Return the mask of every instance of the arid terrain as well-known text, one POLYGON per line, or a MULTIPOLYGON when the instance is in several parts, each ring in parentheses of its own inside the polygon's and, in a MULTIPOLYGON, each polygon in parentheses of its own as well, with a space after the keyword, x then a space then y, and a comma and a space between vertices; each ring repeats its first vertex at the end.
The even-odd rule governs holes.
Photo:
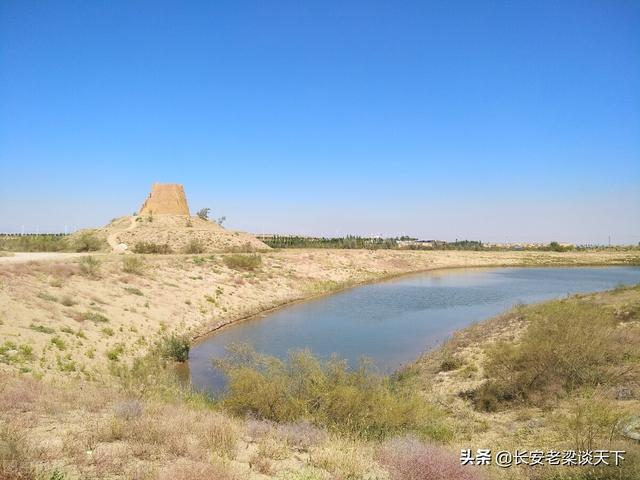
POLYGON ((30 347, 33 352, 29 360, 19 361, 19 368, 40 375, 63 375, 91 378, 102 375, 113 361, 107 361, 108 352, 118 351, 118 362, 143 355, 158 337, 171 332, 197 337, 228 324, 291 302, 338 290, 349 286, 405 273, 444 268, 489 266, 626 264, 638 261, 635 253, 467 252, 412 252, 351 250, 287 250, 257 254, 173 255, 97 255, 57 259, 53 253, 48 261, 10 264, 14 257, 5 257, 6 264, 0 263, 0 338, 30 347), (256 264, 244 265, 242 259, 256 260, 256 264))
MULTIPOLYGON (((460 479, 500 475, 500 471, 461 470, 454 449, 475 444, 534 446, 540 438, 562 440, 543 407, 528 407, 486 413, 473 408, 460 394, 483 383, 482 363, 487 345, 500 339, 517 340, 527 324, 514 314, 487 324, 479 335, 473 327, 459 339, 418 363, 406 376, 428 403, 433 420, 431 439, 448 445, 445 450, 407 438, 372 443, 305 422, 274 423, 235 416, 207 398, 171 381, 171 370, 150 361, 133 364, 134 359, 148 358, 162 339, 174 333, 191 339, 273 308, 364 283, 416 271, 487 266, 598 265, 636 265, 640 261, 636 252, 479 252, 360 250, 276 250, 245 254, 155 255, 86 254, 80 257, 54 254, 34 262, 20 255, 0 258, 0 365, 3 387, 0 397, 2 465, 6 478, 34 478, 36 471, 48 478, 172 478, 393 479, 421 478, 393 474, 394 466, 418 455, 438 458, 443 469, 460 479), (455 368, 441 370, 443 354, 456 356, 455 368)), ((620 305, 637 302, 635 291, 620 305)), ((625 406, 637 408, 637 397, 625 406)), ((528 472, 510 474, 529 479, 528 472)))

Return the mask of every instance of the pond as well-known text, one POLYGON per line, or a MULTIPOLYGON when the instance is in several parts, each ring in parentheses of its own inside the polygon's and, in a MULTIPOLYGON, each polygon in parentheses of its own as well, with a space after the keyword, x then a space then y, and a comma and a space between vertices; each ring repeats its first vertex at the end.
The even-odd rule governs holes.
POLYGON ((336 352, 354 365, 362 355, 371 358, 378 368, 387 373, 415 360, 424 352, 436 346, 457 330, 500 313, 520 303, 534 303, 575 293, 610 289, 620 284, 640 283, 640 267, 602 267, 528 268, 455 269, 427 272, 362 286, 306 302, 294 304, 257 318, 238 323, 218 331, 196 343, 191 349, 188 369, 194 386, 216 392, 224 387, 224 378, 212 367, 211 358, 224 356, 227 346, 236 343, 249 343, 259 352, 285 357, 290 350, 308 348, 315 354, 325 358, 336 352))

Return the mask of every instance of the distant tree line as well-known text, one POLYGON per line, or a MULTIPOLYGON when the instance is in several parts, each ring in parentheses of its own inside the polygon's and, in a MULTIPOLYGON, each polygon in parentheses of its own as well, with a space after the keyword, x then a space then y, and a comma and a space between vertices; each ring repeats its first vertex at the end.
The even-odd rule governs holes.
POLYGON ((323 248, 346 249, 388 249, 397 248, 397 239, 389 238, 372 238, 356 236, 336 237, 316 237, 294 236, 284 236, 277 235, 273 236, 258 236, 259 239, 272 248, 323 248))
POLYGON ((19 252, 44 252, 73 251, 77 252, 94 251, 102 249, 105 245, 105 241, 97 237, 94 233, 88 231, 80 234, 72 242, 67 234, 62 233, 32 234, 0 234, 0 250, 19 252))

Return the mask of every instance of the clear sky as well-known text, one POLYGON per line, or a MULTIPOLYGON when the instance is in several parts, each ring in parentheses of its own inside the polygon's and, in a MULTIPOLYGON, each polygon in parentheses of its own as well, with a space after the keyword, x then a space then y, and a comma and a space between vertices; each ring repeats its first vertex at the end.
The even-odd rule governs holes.
POLYGON ((98 225, 138 209, 154 181, 184 183, 192 211, 210 206, 215 216, 227 215, 229 227, 267 233, 415 235, 424 238, 465 238, 489 241, 566 241, 590 243, 640 243, 640 2, 635 0, 521 1, 201 1, 65 1, 1 0, 0 5, 0 231, 53 231, 98 225))

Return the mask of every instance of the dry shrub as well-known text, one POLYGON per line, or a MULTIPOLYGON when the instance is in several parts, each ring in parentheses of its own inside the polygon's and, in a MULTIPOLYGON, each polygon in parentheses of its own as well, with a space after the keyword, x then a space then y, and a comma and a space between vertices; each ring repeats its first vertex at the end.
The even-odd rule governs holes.
MULTIPOLYGON (((414 390, 406 389, 389 378, 377 374, 367 362, 362 361, 356 369, 350 369, 346 360, 335 357, 327 361, 319 360, 307 350, 291 352, 285 361, 269 356, 258 354, 247 347, 242 345, 229 348, 227 357, 215 361, 217 365, 229 378, 228 390, 222 401, 223 405, 235 412, 282 423, 306 420, 318 425, 367 438, 384 438, 398 431, 423 430, 428 426, 438 423, 438 412, 423 401, 414 390)), ((445 434, 430 426, 425 434, 441 436, 445 434)))
POLYGON ((254 440, 260 440, 266 437, 270 437, 280 441, 289 446, 303 450, 307 450, 312 447, 317 446, 327 441, 328 435, 326 431, 315 426, 306 420, 302 420, 297 422, 290 422, 279 424, 266 420, 260 420, 253 418, 248 418, 245 423, 245 430, 248 436, 254 440))
POLYGON ((143 259, 139 257, 131 255, 127 255, 122 260, 122 270, 127 273, 138 275, 142 275, 146 267, 145 263, 143 259))
POLYGON ((137 242, 134 247, 133 251, 136 253, 149 254, 168 254, 172 253, 171 247, 167 244, 158 244, 151 242, 137 242))
POLYGON ((423 443, 412 437, 397 437, 384 442, 378 450, 376 457, 379 463, 387 469, 393 480, 478 480, 484 478, 471 467, 461 465, 458 457, 453 453, 440 447, 423 443))
POLYGON ((272 465, 270 460, 259 453, 254 453, 249 460, 249 464, 251 468, 255 470, 264 475, 272 475, 273 471, 272 465))
POLYGON ((296 422, 290 422, 277 425, 274 432, 275 437, 285 442, 289 445, 303 450, 307 450, 312 447, 319 445, 326 441, 328 436, 326 431, 317 427, 307 421, 304 420, 296 422))
POLYGON ((198 421, 197 436, 202 445, 209 451, 232 459, 236 457, 237 444, 239 436, 239 432, 235 425, 230 419, 219 413, 215 412, 205 412, 202 418, 198 421))
POLYGON ((255 270, 262 265, 262 257, 257 254, 246 255, 238 254, 232 254, 224 256, 223 261, 227 267, 236 270, 255 270))
POLYGON ((259 440, 258 445, 258 454, 263 457, 278 460, 284 460, 290 456, 288 445, 284 442, 274 437, 267 436, 259 440))
POLYGON ((116 404, 114 416, 103 423, 100 430, 100 439, 107 442, 120 441, 129 442, 138 457, 151 457, 161 451, 169 451, 173 454, 199 460, 215 457, 235 458, 238 438, 238 430, 233 420, 219 413, 208 410, 196 411, 180 405, 142 404, 135 400, 126 400, 116 404))
POLYGON ((85 276, 89 278, 99 278, 101 263, 100 261, 92 256, 85 256, 80 259, 79 264, 81 273, 85 276))
POLYGON ((42 391, 42 383, 30 377, 26 377, 12 378, 7 375, 0 375, 0 383, 3 387, 0 391, 0 411, 6 412, 10 410, 19 410, 26 411, 30 410, 37 401, 42 391))
POLYGON ((221 464, 216 464, 196 462, 181 458, 174 463, 160 470, 157 477, 158 480, 195 480, 199 479, 232 480, 239 480, 240 477, 233 473, 230 468, 221 464))
POLYGON ((138 400, 132 399, 128 400, 121 401, 116 404, 114 409, 116 418, 127 420, 131 420, 142 416, 143 412, 143 406, 138 400))
POLYGON ((69 263, 56 263, 49 265, 49 271, 51 275, 57 278, 68 278, 79 273, 79 270, 77 265, 69 263))
POLYGON ((312 465, 330 472, 335 477, 342 479, 384 478, 381 473, 373 458, 373 453, 371 449, 361 443, 343 439, 336 438, 336 439, 319 449, 313 451, 309 460, 312 465))
POLYGON ((30 480, 34 478, 36 474, 35 470, 31 464, 31 460, 35 458, 35 453, 28 445, 23 434, 16 429, 4 424, 0 424, 0 479, 7 480, 30 480))
POLYGON ((621 328, 613 310, 588 300, 572 298, 531 307, 524 312, 529 324, 519 342, 498 342, 488 350, 485 371, 489 380, 479 388, 466 394, 479 409, 490 411, 497 410, 503 404, 518 401, 536 405, 543 405, 580 389, 601 385, 610 386, 637 381, 639 372, 637 349, 632 340, 638 332, 631 327, 621 328))
POLYGON ((268 435, 271 435, 276 425, 272 422, 267 420, 257 419, 252 417, 248 417, 245 423, 245 429, 246 433, 251 439, 256 440, 268 435))
POLYGON ((200 254, 205 252, 206 248, 204 243, 199 239, 190 239, 182 251, 186 254, 200 254))

